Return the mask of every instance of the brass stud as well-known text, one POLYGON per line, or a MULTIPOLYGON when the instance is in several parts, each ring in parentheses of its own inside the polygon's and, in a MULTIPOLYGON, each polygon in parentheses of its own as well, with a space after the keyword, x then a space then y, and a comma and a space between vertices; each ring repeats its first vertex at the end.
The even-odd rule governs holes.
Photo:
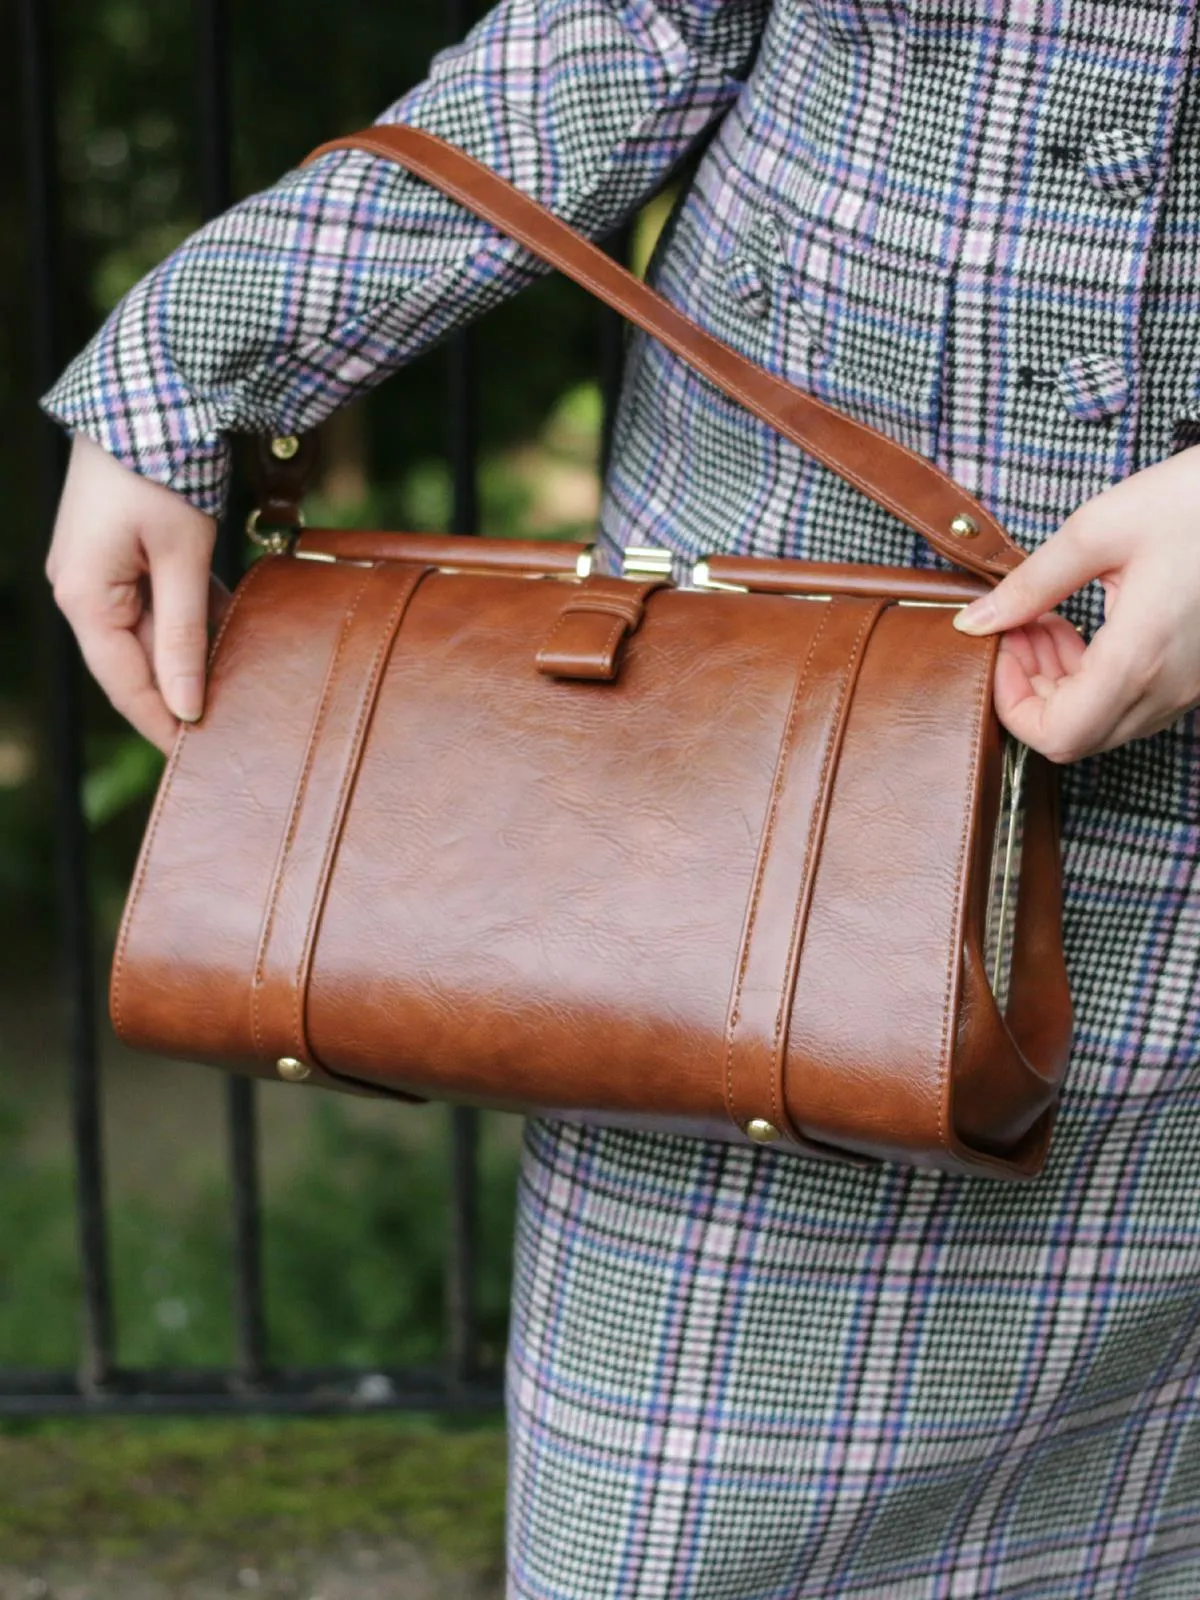
POLYGON ((298 437, 293 435, 285 435, 272 438, 270 445, 271 454, 279 461, 289 461, 296 456, 300 448, 300 441, 298 437))
POLYGON ((954 517, 950 524, 950 532, 959 538, 971 538, 977 535, 979 531, 978 527, 973 518, 963 512, 954 517))
POLYGON ((745 1131, 749 1138, 757 1143, 764 1144, 772 1143, 781 1137, 779 1130, 768 1120, 761 1118, 753 1118, 745 1125, 745 1131))
POLYGON ((280 1077, 289 1082, 302 1082, 310 1077, 312 1069, 308 1064, 296 1058, 286 1056, 279 1059, 276 1064, 276 1069, 280 1077))

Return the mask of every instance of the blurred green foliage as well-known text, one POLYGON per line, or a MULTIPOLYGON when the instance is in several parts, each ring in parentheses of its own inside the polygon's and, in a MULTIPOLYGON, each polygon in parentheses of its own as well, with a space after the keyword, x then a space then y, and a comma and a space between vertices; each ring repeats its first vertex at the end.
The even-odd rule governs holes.
MULTIPOLYGON (((201 222, 198 5, 166 6, 159 0, 55 0, 62 254, 57 364, 79 349, 122 293, 201 222)), ((283 1364, 418 1365, 442 1358, 447 1181, 442 1151, 354 1119, 331 1100, 315 1108, 309 1136, 265 1201, 265 1271, 272 1358, 283 1364)), ((30 227, 32 200, 13 165, 0 194, 0 496, 7 513, 0 562, 0 1024, 23 1015, 30 997, 53 993, 56 864, 50 728, 61 709, 49 665, 53 613, 42 569, 52 515, 39 462, 53 430, 37 410, 30 227)), ((487 317, 475 333, 482 532, 577 537, 594 522, 600 419, 601 318, 593 301, 562 279, 545 279, 487 317)), ((233 193, 241 196, 269 184, 319 141, 369 121, 423 75, 434 50, 450 42, 444 5, 399 6, 379 0, 331 11, 308 0, 248 0, 231 7, 233 193)), ((0 1128, 0 1366, 71 1367, 78 1356, 78 1269, 73 1177, 66 1148, 47 1158, 48 1125, 26 1091, 61 1072, 64 1040, 22 1027, 20 1048, 6 1053, 0 1128)), ((213 1174, 189 1181, 160 1201, 115 1189, 110 1209, 119 1363, 132 1366, 226 1365, 232 1355, 228 1193, 213 1174)), ((326 436, 326 471, 309 507, 310 521, 443 531, 451 526, 449 363, 436 349, 336 420, 326 436)), ((121 723, 91 683, 81 677, 85 754, 83 790, 101 954, 115 926, 162 761, 121 723)), ((504 1342, 515 1162, 511 1138, 486 1140, 482 1165, 480 1320, 484 1357, 498 1362, 504 1342)), ((14 150, 23 144, 22 98, 15 86, 0 95, 0 134, 14 150)), ((18 60, 15 7, 0 7, 0 79, 18 60)), ((653 205, 637 242, 640 265, 665 211, 653 205)), ((87 1498, 98 1458, 79 1467, 80 1494, 87 1498)))
MULTIPOLYGON (((59 341, 62 362, 80 347, 121 294, 201 222, 198 5, 166 6, 147 0, 63 0, 54 8, 60 129, 62 258, 59 341)), ((48 731, 55 710, 46 670, 50 613, 42 571, 49 515, 37 466, 41 444, 30 306, 33 268, 28 253, 31 197, 12 182, 0 188, 0 494, 10 517, 0 548, 0 887, 15 960, 42 946, 52 918, 53 882, 48 731)), ((231 8, 234 193, 240 196, 270 183, 324 137, 366 123, 424 75, 433 52, 451 42, 446 7, 369 3, 330 11, 306 0, 248 0, 231 8)), ((597 441, 598 401, 587 385, 599 366, 599 323, 594 305, 562 280, 546 280, 488 318, 479 330, 481 494, 486 532, 507 533, 528 516, 530 464, 512 458, 547 429, 563 396, 588 418, 573 447, 591 469, 597 441)), ((321 508, 339 522, 443 529, 449 521, 447 367, 444 355, 433 351, 348 416, 327 445, 337 496, 321 508)), ((93 837, 99 905, 106 922, 116 914, 157 769, 154 758, 126 734, 94 689, 85 687, 88 780, 84 796, 93 837)), ((21 95, 0 95, 0 131, 13 149, 22 144, 21 95)), ((18 60, 15 8, 0 8, 0 64, 18 60)), ((581 519, 542 512, 537 532, 577 531, 581 519)))
MULTIPOLYGON (((331 1096, 316 1104, 308 1138, 264 1207, 265 1279, 271 1359, 280 1365, 421 1366, 435 1364, 444 1348, 445 1254, 449 1219, 447 1163, 440 1142, 421 1145, 401 1139, 393 1126, 356 1123, 331 1096)), ((118 1195, 110 1208, 119 1365, 224 1366, 233 1358, 228 1197, 223 1182, 213 1174, 159 1202, 118 1195)), ((9 1104, 0 1123, 0 1365, 73 1368, 78 1356, 78 1263, 72 1174, 67 1159, 34 1162, 24 1153, 22 1119, 9 1104)), ((485 1137, 481 1151, 478 1305, 481 1360, 496 1367, 504 1346, 516 1171, 511 1142, 485 1137)))

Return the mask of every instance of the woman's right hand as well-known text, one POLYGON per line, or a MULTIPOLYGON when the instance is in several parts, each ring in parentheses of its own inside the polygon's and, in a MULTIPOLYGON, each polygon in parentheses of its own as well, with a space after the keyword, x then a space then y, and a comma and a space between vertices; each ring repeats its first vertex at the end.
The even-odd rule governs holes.
POLYGON ((169 751, 181 721, 194 722, 202 715, 209 629, 228 604, 228 593, 211 574, 216 523, 176 492, 134 473, 84 435, 76 435, 46 565, 56 601, 74 631, 86 664, 117 710, 164 753, 169 751))

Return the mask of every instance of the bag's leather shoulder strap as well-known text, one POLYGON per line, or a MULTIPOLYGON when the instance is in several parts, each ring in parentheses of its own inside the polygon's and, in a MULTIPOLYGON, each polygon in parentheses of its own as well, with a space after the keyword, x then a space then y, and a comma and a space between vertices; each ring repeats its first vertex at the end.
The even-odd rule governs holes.
POLYGON ((333 150, 359 149, 399 163, 566 274, 679 355, 716 386, 926 538, 938 553, 985 578, 999 579, 1024 557, 989 512, 935 465, 889 437, 771 374, 713 336, 534 200, 468 154, 423 130, 398 124, 381 124, 319 146, 306 160, 311 161, 333 150))

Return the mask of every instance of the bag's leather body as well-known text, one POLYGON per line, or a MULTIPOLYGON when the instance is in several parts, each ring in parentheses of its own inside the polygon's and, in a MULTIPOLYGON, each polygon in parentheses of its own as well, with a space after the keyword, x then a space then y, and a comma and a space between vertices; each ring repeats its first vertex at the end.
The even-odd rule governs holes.
MULTIPOLYGON (((1005 747, 991 704, 996 641, 967 638, 952 627, 953 607, 986 585, 954 574, 729 560, 709 562, 706 589, 678 588, 652 577, 583 576, 582 547, 347 533, 313 534, 256 564, 240 586, 213 651, 204 719, 181 733, 165 773, 130 895, 112 973, 111 1010, 118 1032, 133 1045, 251 1072, 346 1088, 571 1114, 846 1159, 881 1158, 997 1176, 1032 1177, 1045 1159, 1072 1026, 1061 947, 1054 782, 1040 761, 1029 765, 1011 974, 1003 1017, 983 966, 1005 747)), ((1007 559, 990 545, 976 565, 1007 559)))

